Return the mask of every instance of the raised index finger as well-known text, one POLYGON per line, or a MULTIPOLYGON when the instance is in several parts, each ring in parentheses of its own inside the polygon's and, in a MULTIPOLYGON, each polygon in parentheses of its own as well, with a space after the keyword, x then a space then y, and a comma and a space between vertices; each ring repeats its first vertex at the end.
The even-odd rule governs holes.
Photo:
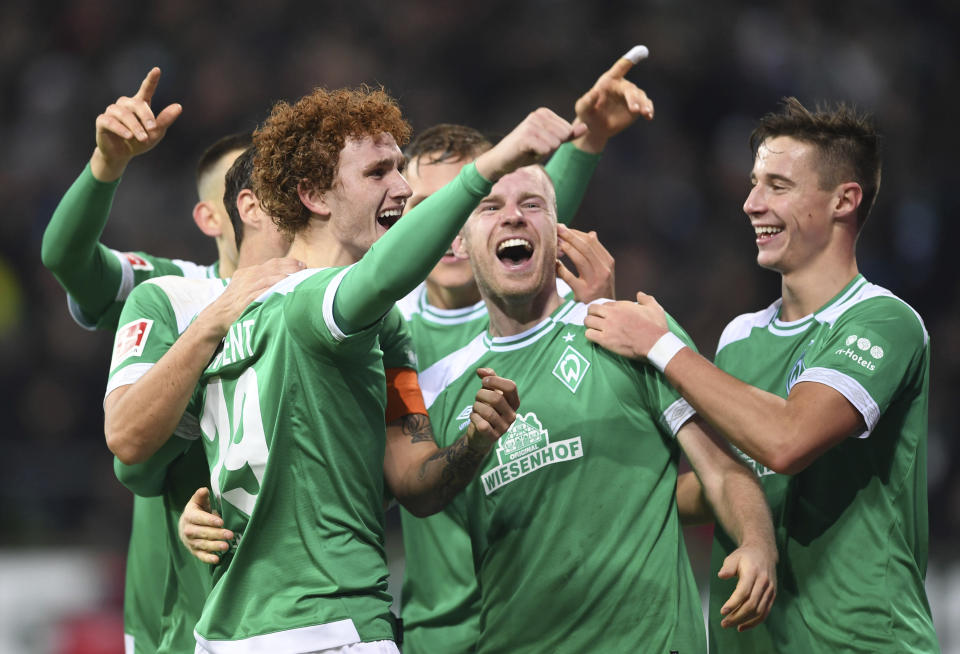
POLYGON ((157 87, 161 74, 159 67, 154 67, 149 72, 141 84, 140 88, 134 97, 148 103, 152 102, 152 97, 157 87))
POLYGON ((628 52, 615 62, 613 66, 609 69, 608 74, 616 78, 624 78, 631 68, 649 55, 649 49, 643 45, 637 45, 630 49, 628 52))

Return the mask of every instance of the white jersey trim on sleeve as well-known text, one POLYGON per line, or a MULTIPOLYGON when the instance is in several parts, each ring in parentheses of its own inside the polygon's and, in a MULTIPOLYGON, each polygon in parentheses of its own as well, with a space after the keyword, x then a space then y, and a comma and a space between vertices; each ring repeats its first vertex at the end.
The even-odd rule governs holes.
POLYGON ((189 441, 197 440, 201 435, 200 423, 197 417, 185 411, 181 416, 180 420, 174 431, 174 435, 189 441))
POLYGON ((866 431, 858 435, 858 438, 867 438, 876 426, 881 414, 879 407, 866 389, 857 381, 844 373, 828 368, 818 367, 805 370, 799 377, 796 382, 817 382, 830 387, 842 394, 861 414, 867 427, 866 431))
POLYGON ((333 622, 259 635, 237 640, 207 640, 194 630, 194 634, 199 646, 197 651, 204 651, 213 654, 261 654, 267 652, 317 652, 362 642, 352 619, 347 618, 333 622))
POLYGON ((133 635, 128 634, 124 633, 124 650, 125 654, 135 654, 135 639, 133 635))
POLYGON ((352 266, 350 266, 339 272, 329 283, 324 292, 322 304, 322 315, 327 326, 336 341, 340 342, 346 339, 348 335, 342 331, 336 323, 333 311, 333 304, 337 290, 344 277, 352 266))
POLYGON ((96 331, 96 323, 89 321, 82 311, 82 310, 71 295, 67 294, 67 300, 68 312, 78 326, 88 331, 96 331))
POLYGON ((929 342, 929 335, 922 318, 912 306, 885 288, 862 280, 864 283, 858 285, 854 294, 847 294, 840 300, 816 315, 818 321, 828 323, 832 326, 843 313, 857 304, 870 299, 880 297, 887 297, 898 301, 910 309, 916 318, 922 331, 925 347, 929 342))
POLYGON ((135 284, 134 270, 129 259, 125 254, 110 248, 110 251, 120 262, 122 274, 121 283, 119 288, 115 297, 115 301, 124 301, 129 295, 135 284))
POLYGON ((674 437, 683 425, 691 419, 696 413, 692 406, 683 398, 679 398, 674 402, 663 412, 662 417, 674 437))
POLYGON ((154 363, 139 363, 132 364, 120 370, 110 378, 104 396, 104 400, 114 390, 120 387, 133 384, 145 375, 149 369, 153 367, 154 363))

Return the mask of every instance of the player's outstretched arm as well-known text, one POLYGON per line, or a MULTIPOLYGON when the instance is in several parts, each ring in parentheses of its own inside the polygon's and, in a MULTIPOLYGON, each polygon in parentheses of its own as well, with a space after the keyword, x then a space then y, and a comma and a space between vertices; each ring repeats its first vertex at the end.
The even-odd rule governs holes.
POLYGON ((663 370, 667 379, 696 410, 702 416, 729 441, 750 457, 777 472, 796 475, 827 450, 865 428, 862 415, 841 393, 822 383, 797 383, 786 399, 744 383, 719 369, 710 362, 669 335, 663 310, 653 297, 640 292, 636 302, 620 302, 591 305, 585 320, 587 339, 628 358, 649 360, 663 370))
POLYGON ((679 516, 682 524, 688 526, 713 523, 715 519, 713 512, 704 494, 702 485, 694 472, 690 471, 679 475, 677 481, 676 498, 679 516))
POLYGON ((452 182, 416 206, 375 243, 363 258, 348 271, 338 289, 333 304, 334 317, 341 330, 348 334, 371 325, 382 317, 394 303, 423 281, 446 250, 479 201, 488 194, 493 182, 516 169, 540 161, 562 144, 583 133, 585 126, 575 127, 548 109, 542 108, 533 112, 496 145, 464 168, 452 182), (395 265, 402 259, 404 266, 395 265))
POLYGON ((133 383, 116 388, 105 398, 105 434, 108 447, 122 463, 129 465, 144 462, 156 452, 174 432, 179 423, 201 374, 231 325, 249 304, 269 288, 289 275, 302 269, 304 263, 291 258, 271 260, 260 265, 245 267, 237 271, 222 295, 200 312, 195 320, 145 374, 133 383))
POLYGON ((560 252, 570 258, 577 270, 576 276, 561 261, 557 260, 557 275, 573 289, 574 297, 578 302, 589 303, 600 298, 615 298, 615 279, 614 275, 615 261, 611 254, 600 242, 595 231, 585 232, 558 224, 558 232, 560 252))
POLYGON ((213 564, 219 563, 219 555, 229 550, 229 541, 233 539, 233 532, 223 527, 223 519, 210 507, 210 490, 203 486, 197 490, 185 506, 178 523, 178 534, 181 542, 193 556, 206 563, 213 564))
POLYGON ((516 386, 511 380, 499 377, 490 368, 478 368, 477 373, 481 380, 481 388, 477 394, 466 433, 448 447, 438 450, 427 415, 405 416, 402 424, 389 427, 384 468, 386 483, 400 503, 416 516, 423 517, 440 511, 473 479, 485 458, 499 437, 509 429, 515 419, 519 401, 516 386))
POLYGON ((714 433, 702 419, 694 417, 677 431, 677 439, 702 485, 704 494, 720 524, 738 546, 725 560, 718 576, 724 579, 736 576, 738 581, 734 592, 721 608, 721 627, 734 627, 742 631, 757 625, 768 615, 776 594, 776 564, 778 558, 770 512, 762 489, 755 475, 737 459, 723 439, 714 433))
POLYGON ((181 112, 180 104, 171 104, 154 117, 150 104, 160 76, 160 68, 153 68, 133 97, 122 97, 108 107, 96 120, 96 147, 88 166, 68 190, 57 207, 44 233, 41 252, 42 262, 54 275, 87 316, 98 316, 115 298, 122 274, 120 264, 99 239, 107 220, 119 177, 132 157, 145 152, 156 145, 181 112))

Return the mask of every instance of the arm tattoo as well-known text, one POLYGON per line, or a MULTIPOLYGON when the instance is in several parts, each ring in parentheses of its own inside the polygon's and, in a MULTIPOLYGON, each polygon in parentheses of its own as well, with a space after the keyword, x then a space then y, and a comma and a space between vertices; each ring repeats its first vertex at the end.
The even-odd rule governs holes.
POLYGON ((437 460, 442 467, 439 482, 436 487, 435 492, 440 499, 442 505, 446 505, 451 499, 465 487, 474 476, 487 453, 479 452, 468 446, 468 439, 464 435, 450 446, 439 450, 423 463, 419 472, 421 480, 427 475, 427 470, 437 460))
POLYGON ((435 442, 431 424, 428 416, 423 414, 407 414, 402 419, 402 432, 410 438, 411 443, 416 443, 426 441, 435 442))

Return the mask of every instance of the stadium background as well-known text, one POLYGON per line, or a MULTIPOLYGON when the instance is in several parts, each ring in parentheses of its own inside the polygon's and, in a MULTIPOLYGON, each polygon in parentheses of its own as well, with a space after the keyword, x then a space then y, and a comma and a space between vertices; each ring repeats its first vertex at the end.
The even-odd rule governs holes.
MULTIPOLYGON (((164 69, 154 106, 179 101, 185 110, 162 144, 132 164, 121 185, 103 241, 111 246, 210 263, 217 253, 192 224, 193 167, 204 146, 226 132, 253 127, 275 99, 295 99, 317 85, 383 84, 399 101, 416 131, 438 122, 461 122, 495 134, 509 129, 528 111, 543 104, 570 118, 574 100, 630 45, 645 42, 653 54, 629 75, 656 103, 656 121, 638 124, 609 145, 575 224, 597 230, 617 261, 618 298, 630 298, 638 288, 654 293, 710 355, 724 323, 738 313, 759 308, 778 295, 777 277, 756 267, 752 232, 741 210, 752 158, 745 143, 753 120, 791 93, 806 103, 843 98, 875 112, 887 137, 882 191, 859 247, 861 269, 869 279, 893 290, 922 313, 933 342, 929 453, 931 561, 927 585, 944 652, 960 652, 960 423, 955 403, 960 393, 960 292, 953 249, 958 237, 957 90, 959 5, 951 0, 757 3, 540 1, 472 3, 469 8, 446 2, 189 2, 135 3, 116 0, 14 2, 0 5, 0 203, 0 382, 4 428, 0 429, 0 652, 120 652, 118 625, 123 558, 129 526, 130 498, 115 480, 102 435, 102 399, 111 335, 82 332, 68 317, 62 291, 39 262, 40 238, 56 202, 85 164, 94 145, 94 119, 115 97, 132 94, 151 65, 164 69)), ((688 537, 702 576, 708 532, 695 529, 688 537)))

